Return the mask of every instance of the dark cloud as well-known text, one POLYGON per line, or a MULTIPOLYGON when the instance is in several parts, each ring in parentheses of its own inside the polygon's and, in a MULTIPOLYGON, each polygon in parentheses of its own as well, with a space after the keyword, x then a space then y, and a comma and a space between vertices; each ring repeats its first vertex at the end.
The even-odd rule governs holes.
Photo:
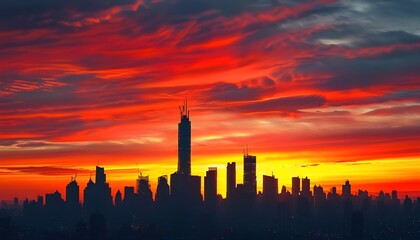
MULTIPOLYGON (((245 83, 240 84, 228 83, 218 83, 213 86, 210 90, 203 92, 204 97, 209 100, 220 101, 246 101, 259 99, 263 96, 271 93, 275 91, 274 87, 275 83, 272 79, 266 77, 259 79, 254 79, 254 84, 256 83, 259 85, 250 86, 245 83)), ((253 80, 250 81, 253 82, 253 80)))
MULTIPOLYGON (((307 109, 320 107, 324 105, 326 101, 323 96, 315 95, 309 95, 305 96, 297 96, 278 98, 262 101, 248 103, 232 108, 239 111, 244 112, 296 112, 302 109, 307 109)), ((226 110, 231 110, 230 108, 226 110)))
POLYGON ((301 165, 301 167, 315 167, 321 165, 317 163, 313 163, 315 164, 309 164, 301 165))
POLYGON ((9 29, 12 28, 21 29, 40 28, 38 27, 54 28, 62 30, 67 26, 62 22, 75 21, 79 21, 90 16, 96 12, 108 9, 113 7, 126 5, 135 2, 135 0, 88 0, 90 1, 78 0, 67 1, 65 0, 37 0, 39 1, 23 0, 16 1, 0 0, 0 27, 9 29))
POLYGON ((18 173, 29 174, 33 174, 51 176, 70 175, 91 173, 93 171, 85 170, 87 169, 72 168, 68 168, 49 166, 30 166, 26 167, 0 167, 1 170, 6 171, 18 173))
POLYGON ((374 56, 363 56, 351 59, 339 56, 330 56, 319 58, 313 58, 304 60, 302 64, 297 67, 297 71, 312 75, 329 74, 334 76, 324 82, 319 84, 317 87, 330 90, 347 90, 357 88, 364 88, 379 85, 396 86, 410 88, 418 85, 417 80, 413 80, 413 76, 418 76, 420 72, 419 64, 420 60, 420 48, 410 49, 411 50, 395 49, 394 51, 374 56))

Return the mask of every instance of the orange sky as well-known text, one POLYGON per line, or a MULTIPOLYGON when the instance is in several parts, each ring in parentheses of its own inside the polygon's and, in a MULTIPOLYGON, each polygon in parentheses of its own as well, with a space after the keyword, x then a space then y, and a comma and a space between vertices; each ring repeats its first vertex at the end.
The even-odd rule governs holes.
POLYGON ((0 3, 0 78, 0 199, 11 199, 15 196, 32 198, 58 189, 64 196, 67 183, 75 173, 82 192, 97 163, 104 166, 113 191, 135 183, 138 165, 142 173, 150 176, 153 192, 159 175, 169 175, 175 171, 177 162, 177 124, 179 120, 178 107, 187 96, 191 110, 192 130, 192 173, 203 176, 208 167, 218 166, 219 193, 225 195, 225 168, 228 161, 237 161, 238 183, 242 182, 242 155, 244 146, 248 144, 251 154, 257 155, 258 189, 262 189, 262 175, 274 173, 279 179, 279 184, 291 187, 291 176, 310 177, 312 185, 321 183, 326 191, 333 185, 340 187, 347 178, 353 185, 353 192, 360 188, 375 194, 382 189, 388 192, 394 189, 420 197, 420 67, 420 38, 416 17, 396 6, 378 5, 356 1, 231 1, 178 0, 172 1, 136 1, 126 0, 88 5, 78 1, 48 5, 46 1, 37 2, 29 9, 13 3, 0 3), (388 7, 405 16, 384 15, 388 7))

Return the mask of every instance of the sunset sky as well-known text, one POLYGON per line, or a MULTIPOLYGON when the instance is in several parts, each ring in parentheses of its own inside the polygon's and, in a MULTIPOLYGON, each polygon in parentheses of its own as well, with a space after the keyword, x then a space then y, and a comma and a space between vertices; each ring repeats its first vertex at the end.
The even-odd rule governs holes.
POLYGON ((218 167, 218 192, 225 196, 226 162, 237 161, 238 184, 242 182, 243 148, 248 144, 250 154, 257 156, 258 189, 262 190, 262 174, 279 177, 279 185, 291 188, 291 176, 309 177, 312 185, 321 184, 327 192, 333 184, 339 189, 347 178, 353 184, 353 194, 360 188, 376 195, 382 189, 388 192, 396 188, 402 195, 420 196, 420 13, 420 1, 310 0, 91 0, 24 0, 14 1, 0 0, 0 199, 34 197, 58 190, 65 196, 65 186, 76 173, 82 193, 96 165, 104 166, 113 194, 125 185, 134 185, 138 174, 137 166, 144 175, 149 175, 154 192, 158 176, 173 173, 177 165, 177 124, 180 120, 178 106, 188 97, 192 126, 192 174, 203 176, 208 167, 218 167))

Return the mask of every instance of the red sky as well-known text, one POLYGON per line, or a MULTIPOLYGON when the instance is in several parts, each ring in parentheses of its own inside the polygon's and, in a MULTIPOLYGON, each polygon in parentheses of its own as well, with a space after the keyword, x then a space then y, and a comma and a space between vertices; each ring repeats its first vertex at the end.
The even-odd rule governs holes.
POLYGON ((263 174, 276 174, 281 184, 290 187, 292 176, 310 177, 312 184, 321 184, 328 190, 331 185, 341 186, 347 178, 353 185, 353 193, 359 188, 375 193, 382 189, 389 192, 394 189, 420 197, 420 41, 419 16, 410 9, 418 9, 418 3, 347 1, 285 1, 168 0, 164 1, 81 1, 25 1, 0 3, 0 199, 11 199, 15 196, 34 198, 57 189, 63 193, 67 182, 75 173, 82 191, 97 164, 104 166, 113 191, 135 183, 138 165, 143 174, 150 176, 153 191, 158 176, 174 172, 177 164, 177 124, 179 120, 178 107, 187 96, 191 110, 192 130, 192 174, 203 175, 208 167, 218 166, 219 193, 225 195, 225 169, 227 161, 236 161, 238 166, 238 183, 242 182, 242 149, 248 144, 251 154, 257 155, 257 171, 260 189, 263 174))

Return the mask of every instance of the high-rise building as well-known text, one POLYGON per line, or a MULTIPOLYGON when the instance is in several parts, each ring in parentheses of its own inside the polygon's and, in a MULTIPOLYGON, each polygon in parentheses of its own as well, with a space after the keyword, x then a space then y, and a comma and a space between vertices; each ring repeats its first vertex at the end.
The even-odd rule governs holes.
POLYGON ((247 149, 244 155, 244 170, 243 183, 245 191, 253 195, 256 195, 257 188, 256 177, 256 156, 249 155, 247 151, 247 149))
POLYGON ((314 195, 314 202, 317 207, 321 206, 325 203, 326 199, 326 195, 324 191, 322 186, 321 185, 317 186, 316 185, 313 187, 314 195))
POLYGON ((396 199, 398 199, 397 195, 397 191, 396 190, 392 190, 392 195, 391 195, 393 200, 396 199))
POLYGON ((57 189, 54 193, 48 194, 45 195, 45 207, 49 209, 59 209, 63 207, 64 203, 64 201, 61 196, 61 192, 60 194, 57 189))
POLYGON ((122 203, 122 195, 119 189, 118 189, 115 196, 115 207, 120 207, 122 203))
POLYGON ((274 175, 272 176, 263 175, 263 194, 264 198, 269 199, 275 200, 278 194, 278 180, 274 175))
POLYGON ((76 181, 76 177, 72 177, 70 183, 67 184, 66 189, 66 204, 70 206, 75 206, 79 205, 79 186, 76 181))
POLYGON ((187 175, 191 175, 191 122, 189 119, 189 112, 187 102, 185 99, 184 105, 179 107, 180 111, 180 121, 178 124, 178 173, 187 175))
POLYGON ((155 198, 156 203, 159 204, 163 203, 167 203, 169 199, 169 189, 168 180, 166 175, 165 175, 158 177, 158 183, 155 198))
POLYGON ((351 196, 351 186, 349 182, 349 180, 347 180, 343 186, 342 184, 342 197, 345 199, 349 199, 351 196))
POLYGON ((104 168, 97 166, 96 167, 96 176, 95 183, 97 184, 101 184, 106 182, 106 174, 104 172, 104 168))
POLYGON ((217 201, 217 168, 213 168, 211 167, 206 171, 206 175, 204 178, 204 200, 207 202, 216 203, 217 201))
POLYGON ((125 186, 124 189, 124 202, 129 202, 134 201, 135 197, 134 187, 132 186, 125 186))
POLYGON ((108 212, 112 208, 113 204, 111 193, 111 189, 106 181, 106 176, 104 172, 104 168, 96 166, 96 181, 97 182, 93 183, 92 179, 90 179, 84 191, 84 207, 86 211, 90 214, 94 212, 100 212, 104 214, 108 212))
POLYGON ((137 182, 137 193, 139 196, 140 200, 148 202, 152 202, 153 201, 152 197, 152 193, 149 182, 149 177, 147 176, 142 176, 141 173, 138 177, 137 182))
POLYGON ((298 177, 292 177, 292 196, 297 197, 295 196, 299 196, 300 190, 300 178, 298 177))
POLYGON ((202 203, 201 186, 201 176, 191 176, 191 122, 189 119, 189 112, 186 99, 184 105, 179 107, 181 119, 178 125, 178 171, 170 175, 170 190, 171 198, 176 205, 181 209, 185 210, 187 209, 192 210, 194 206, 198 206, 201 201, 202 203))
POLYGON ((232 163, 227 163, 227 189, 226 196, 228 199, 232 197, 236 188, 236 163, 234 162, 230 162, 232 163))
POLYGON ((306 178, 302 178, 302 186, 301 195, 305 197, 309 197, 311 196, 310 187, 310 180, 307 176, 306 178))

